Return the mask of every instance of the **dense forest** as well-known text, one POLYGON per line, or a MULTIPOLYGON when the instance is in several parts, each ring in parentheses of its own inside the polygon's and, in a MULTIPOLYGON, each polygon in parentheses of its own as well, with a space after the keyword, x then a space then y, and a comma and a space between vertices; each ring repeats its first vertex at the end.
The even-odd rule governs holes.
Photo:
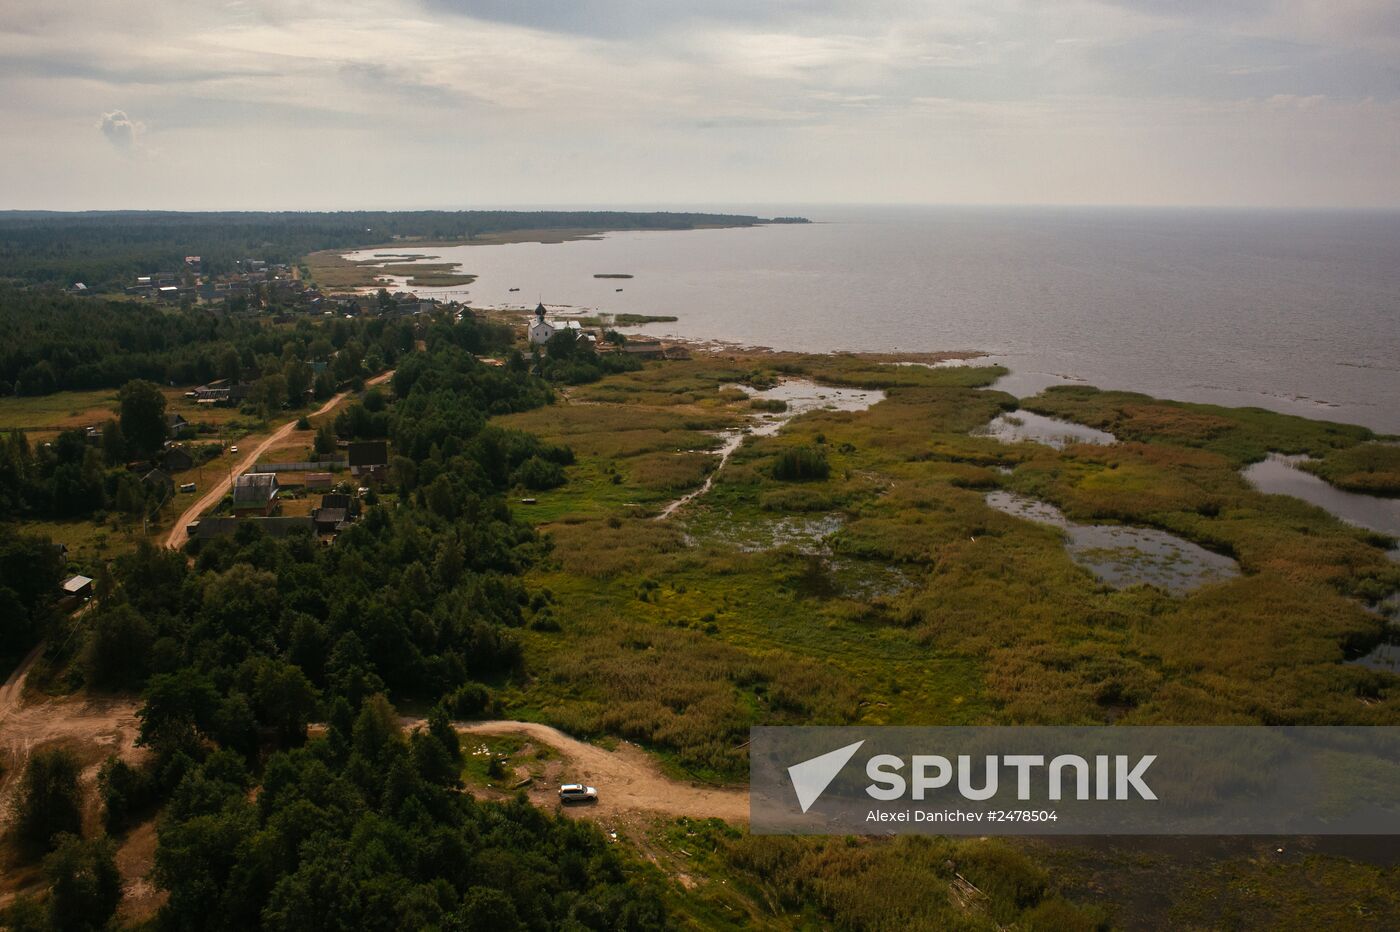
POLYGON ((483 234, 535 229, 685 229, 701 226, 742 226, 761 222, 758 217, 702 213, 589 211, 479 211, 195 212, 97 211, 73 213, 34 211, 0 212, 0 278, 68 285, 81 280, 91 286, 121 282, 144 272, 182 269, 185 255, 201 255, 206 273, 232 272, 237 261, 248 257, 287 264, 319 249, 375 245, 400 235, 441 239, 469 239, 483 234))
MULTIPOLYGON (((343 423, 391 437, 396 454, 391 486, 366 497, 363 518, 326 548, 309 535, 265 538, 254 524, 203 548, 192 565, 184 554, 147 545, 113 562, 69 658, 71 682, 94 689, 141 692, 141 743, 151 751, 142 767, 110 760, 99 777, 108 831, 119 833, 149 812, 161 809, 155 878, 171 895, 159 918, 163 927, 186 929, 524 928, 651 929, 666 922, 655 880, 587 824, 553 817, 522 802, 482 804, 459 792, 462 753, 448 717, 482 715, 493 706, 491 685, 517 674, 521 655, 512 631, 522 626, 531 597, 520 575, 545 546, 528 525, 513 518, 502 495, 531 463, 569 463, 573 453, 525 434, 486 425, 488 416, 548 404, 553 392, 518 355, 506 368, 479 364, 472 351, 508 351, 509 331, 466 316, 460 323, 442 317, 425 329, 427 351, 405 356, 391 382, 393 400, 370 391, 343 423), (390 699, 432 709, 425 726, 406 733, 390 699), (311 722, 327 724, 309 737, 311 722)), ((58 752, 35 755, 26 774, 19 833, 53 879, 47 902, 22 900, 8 911, 16 928, 60 927, 69 913, 98 928, 111 914, 111 843, 77 838, 75 764, 58 752)), ((19 568, 43 558, 37 544, 7 532, 0 557, 19 568)), ((5 592, 9 603, 24 603, 29 593, 5 592)))
MULTIPOLYGON (((98 298, 78 298, 52 290, 30 290, 0 285, 0 394, 43 395, 58 391, 117 387, 132 379, 146 379, 163 384, 193 385, 217 378, 250 380, 294 362, 333 362, 328 378, 348 379, 356 375, 356 362, 365 360, 372 371, 391 365, 399 353, 413 345, 412 324, 381 319, 300 319, 294 326, 276 326, 263 319, 202 308, 161 308, 150 304, 98 298)), ((302 380, 292 374, 289 381, 298 386, 302 380)))

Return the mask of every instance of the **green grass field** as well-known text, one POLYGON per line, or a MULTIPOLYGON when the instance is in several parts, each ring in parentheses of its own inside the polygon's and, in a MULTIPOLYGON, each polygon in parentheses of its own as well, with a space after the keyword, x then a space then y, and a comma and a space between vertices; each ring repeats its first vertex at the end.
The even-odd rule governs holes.
POLYGON ((109 389, 61 392, 40 396, 7 396, 0 399, 0 430, 20 429, 27 430, 58 430, 89 426, 111 417, 116 409, 117 392, 109 389))

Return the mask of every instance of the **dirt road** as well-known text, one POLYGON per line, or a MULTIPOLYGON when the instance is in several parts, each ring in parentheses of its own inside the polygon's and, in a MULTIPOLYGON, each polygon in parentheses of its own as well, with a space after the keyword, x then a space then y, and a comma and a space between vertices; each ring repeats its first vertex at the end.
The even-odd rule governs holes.
POLYGON ((18 665, 0 689, 0 722, 4 721, 8 714, 18 707, 28 674, 43 652, 46 645, 41 641, 18 665))
MULTIPOLYGON (((181 549, 188 540, 187 526, 219 501, 231 486, 231 478, 226 477, 220 480, 178 518, 166 539, 166 546, 171 549, 181 549)), ((295 428, 300 417, 279 428, 260 443, 230 470, 230 476, 240 474, 250 469, 266 451, 287 437, 295 428)), ((317 417, 329 412, 351 394, 348 390, 336 395, 307 417, 317 417)), ((392 370, 368 380, 367 385, 382 383, 394 375, 392 370)))
MULTIPOLYGON (((636 746, 622 741, 615 752, 577 740, 554 728, 536 723, 513 721, 490 721, 455 724, 460 733, 482 735, 520 734, 557 750, 566 760, 557 773, 562 782, 582 782, 596 787, 600 796, 596 804, 570 806, 568 813, 608 819, 631 813, 654 814, 700 818, 717 817, 734 824, 747 824, 750 798, 745 790, 713 787, 675 780, 662 774, 654 758, 636 746)), ((557 782, 542 784, 538 781, 527 790, 533 802, 544 807, 558 805, 557 782)))
POLYGON ((83 779, 93 780, 100 762, 113 753, 129 759, 136 757, 135 743, 139 730, 136 701, 128 698, 51 698, 22 704, 25 681, 46 647, 41 642, 18 666, 0 689, 0 758, 5 765, 0 781, 0 826, 4 825, 9 814, 11 799, 24 766, 34 746, 70 738, 78 750, 84 766, 83 779))

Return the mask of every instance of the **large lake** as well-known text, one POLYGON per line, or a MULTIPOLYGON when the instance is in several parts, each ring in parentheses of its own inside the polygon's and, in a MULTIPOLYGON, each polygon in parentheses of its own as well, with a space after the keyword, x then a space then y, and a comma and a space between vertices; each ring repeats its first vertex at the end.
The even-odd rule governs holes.
POLYGON ((485 306, 549 306, 679 317, 647 332, 805 351, 986 351, 1015 370, 1007 389, 1026 395, 1055 382, 1075 381, 1187 400, 1257 406, 1400 432, 1400 213, 1268 212, 1182 210, 939 208, 807 208, 812 224, 675 232, 622 232, 570 243, 454 247, 422 250, 457 262, 480 278, 467 289, 417 289, 485 306), (596 273, 627 273, 632 279, 595 279, 596 273))

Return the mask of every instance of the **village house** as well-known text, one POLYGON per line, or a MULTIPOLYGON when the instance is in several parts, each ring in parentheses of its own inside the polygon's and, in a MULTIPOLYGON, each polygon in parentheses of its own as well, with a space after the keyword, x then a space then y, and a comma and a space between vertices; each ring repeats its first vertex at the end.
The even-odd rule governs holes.
POLYGON ((166 414, 167 432, 168 436, 175 438, 183 436, 192 429, 192 425, 180 414, 175 412, 171 412, 166 414))
POLYGON ((345 493, 328 493, 321 496, 320 507, 324 508, 343 509, 347 516, 353 519, 359 515, 359 501, 355 496, 345 493))
POLYGON ((167 498, 173 493, 174 485, 173 479, 169 475, 159 468, 153 468, 143 475, 141 481, 149 493, 162 501, 167 498))
POLYGON ((321 507, 314 510, 312 514, 316 529, 318 534, 329 534, 341 530, 348 524, 349 516, 345 508, 335 508, 321 507))
POLYGON ((233 493, 233 509, 236 513, 247 512, 260 512, 264 515, 271 515, 275 508, 278 490, 276 473, 250 473, 239 476, 235 481, 233 493))
POLYGON ((666 353, 665 349, 659 340, 630 338, 619 350, 625 354, 645 359, 659 359, 664 357, 666 353))
POLYGON ((163 468, 169 472, 179 472, 194 468, 195 460, 187 448, 181 445, 175 445, 166 449, 163 456, 163 468))
POLYGON ((377 475, 388 467, 387 441, 355 441, 349 443, 347 449, 348 465, 353 476, 377 475))
POLYGON ((253 387, 250 383, 234 383, 228 379, 219 379, 194 389, 194 399, 197 404, 204 404, 218 406, 226 406, 240 403, 250 395, 253 387))

